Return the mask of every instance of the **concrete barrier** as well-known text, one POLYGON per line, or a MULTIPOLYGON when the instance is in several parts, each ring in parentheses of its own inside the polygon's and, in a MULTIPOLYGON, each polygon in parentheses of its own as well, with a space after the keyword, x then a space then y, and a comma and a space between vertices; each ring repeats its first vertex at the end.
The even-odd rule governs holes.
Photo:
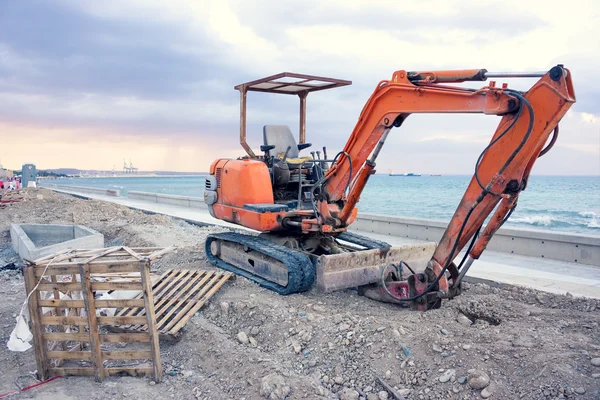
MULTIPOLYGON (((546 232, 506 227, 501 229, 494 235, 487 248, 490 250, 527 256, 544 258, 600 266, 600 237, 578 234, 571 234, 556 232, 546 232)), ((448 222, 439 220, 408 218, 386 215, 359 213, 357 220, 353 223, 352 228, 361 231, 428 241, 440 241, 448 222)))
POLYGON ((184 207, 207 209, 207 207, 203 199, 203 198, 184 196, 151 193, 147 192, 129 191, 128 194, 128 198, 136 200, 147 201, 162 204, 169 204, 184 207))
POLYGON ((120 190, 114 189, 95 188, 89 187, 71 186, 67 185, 47 184, 43 184, 42 188, 43 187, 56 189, 61 190, 77 192, 81 193, 94 194, 107 195, 109 196, 120 197, 120 190))

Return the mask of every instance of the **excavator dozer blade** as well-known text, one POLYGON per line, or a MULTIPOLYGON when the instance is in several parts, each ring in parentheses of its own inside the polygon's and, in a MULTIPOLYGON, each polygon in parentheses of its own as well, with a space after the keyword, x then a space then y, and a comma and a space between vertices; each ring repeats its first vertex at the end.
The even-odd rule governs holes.
MULTIPOLYGON (((423 271, 431 258, 436 247, 436 242, 423 243, 357 251, 338 254, 319 256, 316 261, 316 277, 317 289, 322 292, 329 292, 337 290, 356 287, 381 281, 382 274, 385 267, 393 264, 398 266, 402 260, 409 265, 415 272, 423 271)), ((404 273, 410 274, 409 270, 404 273)))

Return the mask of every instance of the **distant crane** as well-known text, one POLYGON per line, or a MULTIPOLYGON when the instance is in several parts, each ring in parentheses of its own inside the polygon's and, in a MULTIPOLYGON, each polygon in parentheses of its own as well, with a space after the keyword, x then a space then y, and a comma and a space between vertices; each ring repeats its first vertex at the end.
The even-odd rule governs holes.
POLYGON ((131 161, 131 160, 130 158, 129 170, 130 168, 130 173, 133 174, 137 173, 138 169, 136 166, 135 168, 131 161))

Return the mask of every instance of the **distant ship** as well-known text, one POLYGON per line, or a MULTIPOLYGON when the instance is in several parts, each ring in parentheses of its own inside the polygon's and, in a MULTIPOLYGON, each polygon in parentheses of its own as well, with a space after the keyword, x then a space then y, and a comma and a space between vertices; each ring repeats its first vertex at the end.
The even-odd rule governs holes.
POLYGON ((412 177, 421 176, 421 174, 412 173, 394 174, 392 170, 390 170, 389 175, 390 176, 403 176, 412 177))

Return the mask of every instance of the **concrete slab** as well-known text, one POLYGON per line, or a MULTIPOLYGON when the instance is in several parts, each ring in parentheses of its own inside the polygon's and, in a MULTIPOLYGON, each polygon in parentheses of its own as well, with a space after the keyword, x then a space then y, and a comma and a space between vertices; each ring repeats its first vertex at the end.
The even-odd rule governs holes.
POLYGON ((65 250, 70 249, 91 249, 104 247, 104 238, 102 234, 85 226, 77 225, 35 224, 11 224, 10 231, 12 244, 15 251, 23 258, 33 260, 65 250))

